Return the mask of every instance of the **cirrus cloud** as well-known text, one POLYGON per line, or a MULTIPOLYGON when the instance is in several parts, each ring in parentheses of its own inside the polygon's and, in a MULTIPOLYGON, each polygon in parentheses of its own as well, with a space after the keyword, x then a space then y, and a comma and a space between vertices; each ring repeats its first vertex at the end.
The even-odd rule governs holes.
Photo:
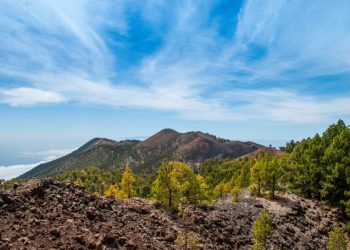
POLYGON ((251 120, 287 121, 297 123, 327 121, 339 116, 350 115, 344 105, 348 104, 347 94, 350 90, 337 82, 338 87, 331 88, 331 84, 317 79, 323 77, 340 78, 350 82, 349 57, 350 46, 349 15, 350 8, 346 0, 309 2, 301 0, 262 1, 248 0, 237 6, 233 4, 218 11, 220 3, 197 1, 180 1, 173 3, 156 0, 141 4, 134 1, 25 1, 14 1, 5 1, 5 6, 0 11, 2 45, 0 49, 0 80, 4 79, 8 86, 0 89, 0 102, 13 106, 31 106, 47 104, 61 104, 100 105, 109 107, 165 111, 177 118, 189 120, 218 120, 222 121, 251 120), (223 32, 223 26, 229 26, 228 31, 223 32), (224 9, 230 10, 225 16, 224 9))

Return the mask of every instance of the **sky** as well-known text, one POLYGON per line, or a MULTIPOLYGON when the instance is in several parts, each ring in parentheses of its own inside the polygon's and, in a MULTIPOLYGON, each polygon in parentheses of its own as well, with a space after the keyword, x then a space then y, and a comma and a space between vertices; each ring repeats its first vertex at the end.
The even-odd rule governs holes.
POLYGON ((280 146, 289 140, 312 136, 325 130, 328 125, 342 119, 349 124, 350 112, 350 12, 349 0, 320 0, 316 1, 298 0, 180 0, 176 1, 156 0, 145 1, 129 0, 50 0, 3 0, 0 11, 0 178, 9 178, 34 166, 38 163, 54 159, 68 153, 94 137, 105 137, 117 140, 129 138, 145 138, 164 128, 172 128, 181 132, 194 131, 204 131, 227 139, 250 140, 267 145, 280 146))

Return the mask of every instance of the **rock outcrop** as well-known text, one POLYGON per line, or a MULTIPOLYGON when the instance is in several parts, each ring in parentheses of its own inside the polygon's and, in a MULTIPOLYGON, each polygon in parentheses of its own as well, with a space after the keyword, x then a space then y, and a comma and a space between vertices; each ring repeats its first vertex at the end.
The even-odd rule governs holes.
POLYGON ((111 198, 98 198, 85 192, 83 188, 68 183, 56 182, 50 179, 42 181, 31 181, 21 185, 11 192, 0 191, 0 249, 176 249, 184 249, 183 243, 179 239, 187 235, 191 235, 191 240, 198 242, 199 249, 248 249, 251 245, 251 229, 262 208, 266 207, 272 215, 274 232, 268 243, 271 249, 325 249, 328 235, 333 223, 342 222, 342 217, 338 210, 323 207, 319 203, 289 195, 283 197, 280 202, 272 202, 261 199, 252 198, 246 192, 241 198, 241 202, 232 203, 228 197, 222 199, 215 205, 191 205, 184 208, 181 216, 166 212, 159 203, 140 199, 132 199, 124 201, 118 201, 111 198))

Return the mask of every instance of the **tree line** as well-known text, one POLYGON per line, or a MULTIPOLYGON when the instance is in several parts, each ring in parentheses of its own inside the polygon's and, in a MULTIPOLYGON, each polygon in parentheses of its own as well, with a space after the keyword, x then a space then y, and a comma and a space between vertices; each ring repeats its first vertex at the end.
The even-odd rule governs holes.
POLYGON ((330 205, 339 207, 350 215, 350 128, 340 119, 336 124, 331 125, 322 135, 317 134, 311 138, 304 139, 299 142, 292 141, 282 148, 283 151, 267 150, 253 156, 230 160, 216 158, 204 161, 196 171, 184 163, 164 161, 155 175, 134 175, 128 165, 124 171, 114 169, 105 171, 93 167, 67 172, 55 178, 71 182, 86 187, 87 191, 100 195, 112 195, 118 198, 129 198, 134 196, 157 199, 170 207, 176 207, 181 204, 192 203, 209 203, 231 192, 234 200, 238 200, 239 195, 243 188, 247 188, 253 195, 274 199, 277 192, 290 191, 308 198, 318 199, 330 205))

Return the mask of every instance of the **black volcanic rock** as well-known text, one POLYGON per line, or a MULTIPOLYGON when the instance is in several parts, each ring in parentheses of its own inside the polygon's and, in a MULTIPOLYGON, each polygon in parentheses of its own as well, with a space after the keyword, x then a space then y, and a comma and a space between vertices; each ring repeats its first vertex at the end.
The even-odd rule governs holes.
POLYGON ((181 242, 176 240, 187 234, 195 238, 198 242, 199 249, 250 249, 252 243, 251 230, 254 222, 263 208, 267 208, 273 220, 273 234, 268 240, 268 249, 326 249, 328 234, 334 223, 342 224, 343 219, 337 210, 323 206, 314 201, 300 198, 294 195, 283 195, 278 201, 270 201, 259 198, 250 197, 248 193, 244 193, 240 202, 232 203, 229 196, 221 198, 215 205, 188 205, 183 208, 182 217, 168 213, 162 209, 160 204, 137 198, 121 201, 103 197, 99 198, 84 192, 84 189, 69 183, 55 182, 49 179, 41 181, 30 181, 21 185, 17 190, 1 194, 9 204, 0 204, 0 249, 183 249, 181 242))
POLYGON ((148 173, 155 171, 164 159, 183 161, 193 165, 197 163, 213 157, 230 158, 236 158, 253 152, 264 147, 260 145, 250 142, 232 141, 219 138, 212 135, 199 132, 180 133, 171 129, 164 129, 154 135, 143 141, 131 140, 122 141, 118 142, 103 138, 96 138, 90 141, 72 153, 50 162, 42 164, 19 177, 25 179, 36 177, 52 176, 75 168, 83 168, 89 166, 94 166, 103 169, 108 169, 113 167, 124 168, 125 164, 130 164, 133 170, 137 172, 148 173))

